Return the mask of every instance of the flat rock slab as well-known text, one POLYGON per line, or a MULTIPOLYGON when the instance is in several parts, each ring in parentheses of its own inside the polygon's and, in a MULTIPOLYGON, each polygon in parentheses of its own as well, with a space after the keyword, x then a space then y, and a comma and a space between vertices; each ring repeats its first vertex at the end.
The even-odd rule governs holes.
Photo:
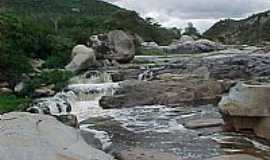
POLYGON ((121 108, 125 108, 144 105, 161 105, 184 104, 208 104, 217 103, 220 99, 221 95, 228 90, 231 85, 231 81, 227 82, 227 81, 202 80, 198 80, 193 80, 169 81, 161 81, 157 80, 146 82, 148 81, 126 81, 121 83, 119 88, 113 96, 103 96, 100 102, 100 106, 106 109, 121 108))
POLYGON ((244 154, 238 154, 234 155, 230 155, 220 156, 208 159, 206 160, 261 160, 263 159, 252 156, 244 154))
POLYGON ((91 146, 87 145, 81 136, 79 131, 73 128, 67 126, 63 124, 57 120, 53 117, 46 115, 42 115, 26 113, 10 113, 0 117, 0 159, 3 160, 114 160, 111 156, 106 154, 102 151, 95 149, 91 146))
POLYGON ((224 123, 222 119, 201 119, 197 120, 193 120, 188 122, 184 124, 185 127, 191 129, 205 128, 212 127, 216 127, 222 125, 224 123))
POLYGON ((176 160, 179 158, 173 154, 167 153, 163 153, 159 151, 152 150, 136 149, 132 149, 128 150, 125 150, 120 152, 117 156, 118 159, 121 160, 176 160))

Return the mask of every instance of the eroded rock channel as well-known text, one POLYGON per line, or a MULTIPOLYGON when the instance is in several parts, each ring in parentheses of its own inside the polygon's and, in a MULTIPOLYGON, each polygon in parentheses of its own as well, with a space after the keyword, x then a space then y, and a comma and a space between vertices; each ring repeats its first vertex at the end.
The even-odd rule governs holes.
MULTIPOLYGON (((206 53, 188 55, 182 54, 175 55, 171 54, 164 56, 138 56, 129 64, 117 64, 127 59, 121 60, 127 53, 123 51, 122 57, 114 53, 107 53, 111 62, 109 66, 92 69, 92 63, 87 71, 73 78, 64 90, 53 97, 37 99, 27 111, 34 113, 47 114, 55 116, 67 125, 78 127, 85 142, 94 147, 108 153, 121 160, 143 159, 148 160, 172 160, 176 159, 187 160, 205 160, 215 157, 214 159, 261 159, 270 160, 269 111, 267 96, 270 72, 270 53, 263 52, 260 48, 225 49, 206 53), (248 83, 250 86, 241 86, 242 83, 248 83)), ((95 50, 87 50, 84 45, 84 53, 76 53, 72 62, 66 67, 76 73, 89 67, 88 63, 96 62, 95 57, 92 53, 95 50), (87 61, 84 57, 87 52, 91 53, 87 61)), ((103 160, 113 158, 93 149, 94 152, 102 156, 95 159, 103 160)), ((91 37, 96 39, 92 46, 98 48, 98 37, 91 37)), ((103 56, 98 63, 106 63, 103 56)), ((65 156, 72 156, 73 152, 66 154, 65 156)), ((109 38, 108 43, 115 40, 109 38)), ((88 152, 82 152, 82 157, 88 152)), ((132 52, 135 49, 131 45, 132 52)), ((110 46, 105 42, 106 47, 110 46)), ((0 134, 0 139, 4 137, 0 134)), ((74 150, 79 153, 82 151, 74 150)))

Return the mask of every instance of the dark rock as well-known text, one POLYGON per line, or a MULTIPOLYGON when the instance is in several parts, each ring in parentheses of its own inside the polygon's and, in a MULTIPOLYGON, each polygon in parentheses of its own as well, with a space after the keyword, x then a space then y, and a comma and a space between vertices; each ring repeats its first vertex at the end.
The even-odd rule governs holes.
POLYGON ((79 123, 77 117, 74 115, 71 114, 67 115, 60 115, 56 116, 57 119, 66 125, 76 128, 79 128, 79 123))
POLYGON ((9 83, 5 81, 1 82, 0 80, 0 88, 8 88, 9 87, 9 83))

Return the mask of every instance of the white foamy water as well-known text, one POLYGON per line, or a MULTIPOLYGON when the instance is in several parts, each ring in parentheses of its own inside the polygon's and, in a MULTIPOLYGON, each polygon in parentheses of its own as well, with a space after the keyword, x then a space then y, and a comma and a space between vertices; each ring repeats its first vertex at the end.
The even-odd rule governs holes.
POLYGON ((77 82, 73 80, 73 84, 70 84, 67 88, 72 91, 76 93, 77 97, 75 102, 73 106, 72 107, 72 114, 76 115, 79 121, 80 122, 87 119, 91 117, 100 116, 106 112, 99 105, 99 100, 104 96, 109 96, 113 95, 116 89, 120 87, 118 83, 115 83, 111 82, 110 75, 106 73, 101 73, 103 74, 96 74, 88 79, 88 82, 87 80, 83 80, 82 76, 78 76, 80 77, 77 82), (82 82, 86 82, 87 83, 82 83, 82 82))
POLYGON ((89 75, 83 74, 85 75, 78 76, 72 79, 70 85, 64 90, 68 90, 68 92, 61 92, 52 97, 47 98, 43 98, 36 100, 34 104, 28 109, 42 114, 60 115, 64 115, 70 113, 76 115, 79 121, 80 122, 89 118, 93 116, 98 116, 104 112, 102 108, 99 107, 99 100, 103 97, 101 96, 105 96, 114 95, 115 89, 119 88, 119 83, 112 83, 109 74, 101 72, 90 72, 89 75), (86 76, 90 76, 87 79, 86 76))
POLYGON ((135 133, 154 132, 159 133, 167 133, 175 131, 187 131, 187 130, 182 124, 177 122, 177 118, 181 118, 180 115, 176 117, 176 113, 173 114, 174 109, 173 108, 169 108, 165 106, 159 105, 154 105, 150 106, 140 106, 131 108, 115 109, 104 110, 99 108, 94 108, 96 109, 94 112, 97 113, 90 117, 100 117, 107 118, 109 117, 120 123, 121 126, 127 130, 132 132, 135 133))
MULTIPOLYGON (((208 136, 204 136, 200 138, 212 139, 218 143, 220 144, 237 145, 238 142, 240 145, 240 142, 234 140, 236 139, 243 140, 247 143, 249 143, 253 145, 253 147, 259 150, 266 151, 270 152, 270 147, 254 139, 249 138, 242 134, 238 133, 231 133, 228 135, 220 134, 216 134, 208 136)), ((226 152, 232 152, 230 153, 239 152, 243 150, 244 149, 238 149, 224 148, 223 150, 226 152)))

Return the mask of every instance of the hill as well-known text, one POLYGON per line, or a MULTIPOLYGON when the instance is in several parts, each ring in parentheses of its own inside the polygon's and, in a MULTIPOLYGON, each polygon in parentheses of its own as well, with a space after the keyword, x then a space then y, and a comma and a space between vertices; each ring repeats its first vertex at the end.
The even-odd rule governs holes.
POLYGON ((69 62, 70 51, 75 44, 85 43, 91 35, 95 34, 104 33, 114 29, 122 29, 140 35, 144 40, 151 41, 155 41, 160 44, 166 44, 178 36, 172 28, 172 30, 164 28, 157 24, 142 18, 135 12, 127 10, 99 0, 1 0, 0 5, 0 81, 6 80, 10 81, 14 84, 20 81, 23 73, 30 73, 32 70, 29 60, 33 58, 40 58, 45 60, 44 68, 61 68, 69 62))
POLYGON ((266 41, 270 41, 270 11, 266 11, 268 12, 258 13, 260 14, 255 14, 245 19, 240 20, 236 20, 230 19, 222 20, 215 24, 208 30, 203 35, 211 39, 216 40, 223 42, 227 44, 257 44, 266 41))

